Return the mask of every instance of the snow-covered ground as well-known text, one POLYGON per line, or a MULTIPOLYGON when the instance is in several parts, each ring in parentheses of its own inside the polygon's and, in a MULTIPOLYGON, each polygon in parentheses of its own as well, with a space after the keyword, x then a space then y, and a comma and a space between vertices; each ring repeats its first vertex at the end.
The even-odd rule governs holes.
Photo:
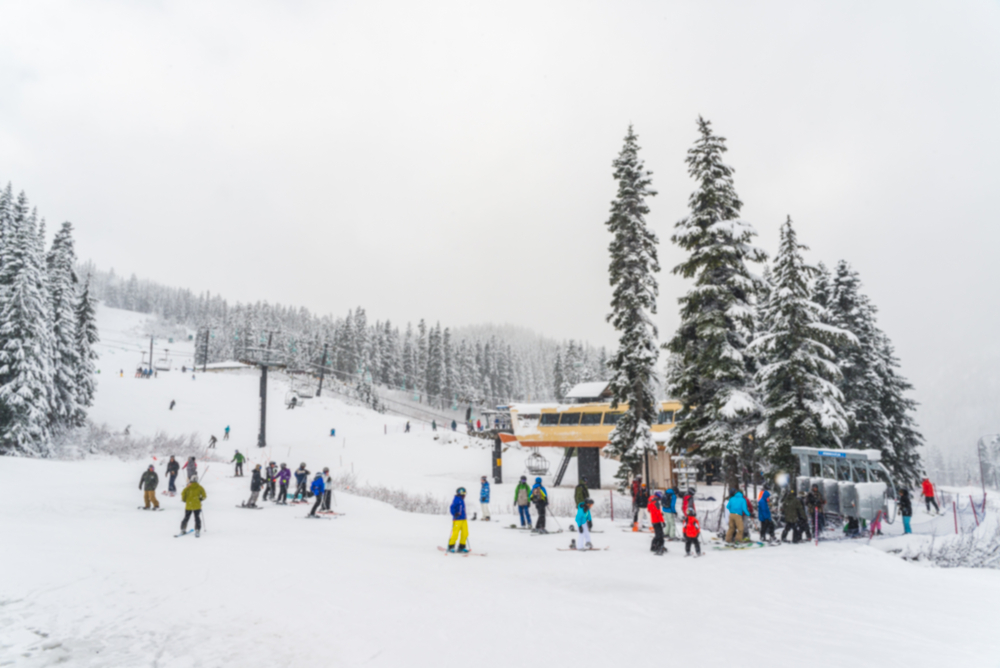
MULTIPOLYGON (((174 539, 182 514, 180 497, 159 496, 164 513, 137 511, 142 499, 137 482, 148 461, 48 461, 0 458, 0 514, 5 538, 0 548, 0 666, 436 666, 440 665, 507 666, 520 664, 596 666, 619 664, 818 666, 992 666, 1000 655, 1000 571, 939 568, 910 564, 878 548, 905 545, 909 537, 833 542, 731 552, 706 550, 706 559, 684 559, 678 542, 661 559, 648 552, 649 536, 627 532, 607 519, 596 520, 595 543, 610 550, 590 553, 560 552, 574 533, 538 537, 506 529, 513 485, 494 486, 493 523, 471 522, 471 544, 487 558, 441 555, 451 527, 448 516, 407 513, 369 499, 338 492, 339 510, 347 514, 334 520, 304 521, 305 507, 265 505, 260 512, 235 508, 249 494, 249 477, 236 479, 223 461, 204 462, 206 533, 174 539)), ((459 484, 468 487, 473 510, 480 476, 489 473, 490 452, 463 436, 439 438, 415 422, 413 434, 401 434, 403 419, 374 413, 325 396, 291 412, 282 406, 287 385, 277 376, 271 386, 268 450, 256 449, 258 379, 254 372, 196 374, 162 373, 153 381, 132 378, 142 345, 143 316, 102 308, 99 317, 104 338, 95 422, 139 435, 199 433, 205 442, 212 433, 221 438, 214 458, 227 461, 237 447, 256 463, 270 459, 354 473, 364 481, 440 497, 444 504, 459 484), (226 424, 232 427, 231 441, 220 441, 226 424)), ((507 451, 503 471, 508 484, 522 474, 524 452, 507 451)), ((179 367, 191 344, 173 343, 179 367)), ((568 499, 571 488, 554 492, 568 499)))

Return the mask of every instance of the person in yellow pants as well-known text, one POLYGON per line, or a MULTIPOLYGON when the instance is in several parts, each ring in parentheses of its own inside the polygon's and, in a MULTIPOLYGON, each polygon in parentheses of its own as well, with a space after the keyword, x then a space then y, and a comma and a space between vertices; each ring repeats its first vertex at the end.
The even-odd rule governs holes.
POLYGON ((453 526, 451 536, 449 540, 448 552, 456 552, 456 541, 458 544, 457 553, 466 553, 470 551, 466 547, 469 532, 468 527, 465 504, 466 489, 461 487, 456 490, 456 495, 450 507, 450 511, 453 519, 453 526))

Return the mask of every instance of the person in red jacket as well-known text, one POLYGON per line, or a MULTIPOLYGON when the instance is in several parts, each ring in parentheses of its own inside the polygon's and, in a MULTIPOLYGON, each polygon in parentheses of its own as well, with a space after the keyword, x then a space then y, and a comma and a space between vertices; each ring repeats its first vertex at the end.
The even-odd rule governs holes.
POLYGON ((929 480, 928 478, 924 478, 922 482, 922 493, 925 499, 927 512, 930 512, 930 508, 933 504, 936 513, 940 514, 940 510, 935 498, 935 492, 933 484, 929 480))
POLYGON ((664 545, 664 535, 663 531, 664 519, 660 506, 662 496, 662 492, 656 491, 650 499, 647 507, 655 534, 651 544, 651 551, 658 556, 662 556, 667 551, 664 545))
POLYGON ((700 534, 700 525, 697 519, 694 508, 690 508, 687 512, 687 517, 683 531, 685 543, 685 556, 689 556, 692 544, 695 548, 697 556, 701 556, 699 536, 700 534))

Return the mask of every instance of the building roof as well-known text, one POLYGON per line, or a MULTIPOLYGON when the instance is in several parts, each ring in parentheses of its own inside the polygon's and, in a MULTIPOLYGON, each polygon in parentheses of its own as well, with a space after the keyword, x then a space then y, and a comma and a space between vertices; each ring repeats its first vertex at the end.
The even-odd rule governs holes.
POLYGON ((601 398, 607 389, 609 384, 607 381, 590 382, 577 384, 566 394, 565 399, 582 399, 601 398))

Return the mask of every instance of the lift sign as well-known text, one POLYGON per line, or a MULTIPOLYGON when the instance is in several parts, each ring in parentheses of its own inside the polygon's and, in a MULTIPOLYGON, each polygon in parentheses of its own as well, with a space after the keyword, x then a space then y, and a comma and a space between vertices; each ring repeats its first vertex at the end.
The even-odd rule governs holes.
POLYGON ((818 451, 817 453, 819 456, 832 457, 846 458, 847 454, 846 452, 826 451, 818 451))

